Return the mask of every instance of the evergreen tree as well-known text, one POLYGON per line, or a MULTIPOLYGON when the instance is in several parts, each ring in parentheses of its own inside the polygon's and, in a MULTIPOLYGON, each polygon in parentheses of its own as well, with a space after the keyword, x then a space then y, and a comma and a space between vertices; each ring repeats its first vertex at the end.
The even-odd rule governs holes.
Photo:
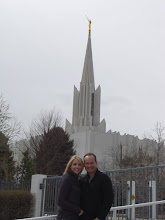
POLYGON ((30 149, 32 153, 36 163, 36 173, 50 175, 61 175, 64 171, 65 167, 71 156, 75 154, 73 147, 73 141, 69 141, 69 136, 62 127, 63 125, 63 119, 61 113, 56 111, 54 107, 51 111, 42 111, 37 117, 33 119, 30 129, 29 134, 27 134, 27 138, 29 141, 30 149))
POLYGON ((0 130, 0 179, 1 181, 5 181, 7 183, 14 178, 15 170, 15 163, 13 159, 12 152, 13 151, 10 151, 8 143, 8 139, 0 130))
POLYGON ((34 160, 31 156, 30 151, 31 150, 27 149, 22 153, 23 155, 23 157, 21 163, 17 168, 17 178, 19 182, 26 182, 31 180, 31 177, 34 173, 35 175, 35 164, 34 160))
POLYGON ((48 132, 44 133, 43 137, 40 141, 39 146, 36 151, 36 172, 38 173, 50 175, 61 175, 64 171, 65 167, 71 156, 75 153, 73 149, 73 141, 70 141, 69 138, 68 134, 60 127, 55 127, 51 129, 48 132))

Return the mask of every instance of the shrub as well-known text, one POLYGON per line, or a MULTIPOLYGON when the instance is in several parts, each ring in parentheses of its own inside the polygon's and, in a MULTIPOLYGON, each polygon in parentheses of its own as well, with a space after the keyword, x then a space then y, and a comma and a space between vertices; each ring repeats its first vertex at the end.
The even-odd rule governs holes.
POLYGON ((3 190, 5 191, 0 191, 0 220, 13 220, 19 218, 31 217, 30 216, 31 214, 33 209, 34 203, 34 197, 29 191, 15 190, 3 190))

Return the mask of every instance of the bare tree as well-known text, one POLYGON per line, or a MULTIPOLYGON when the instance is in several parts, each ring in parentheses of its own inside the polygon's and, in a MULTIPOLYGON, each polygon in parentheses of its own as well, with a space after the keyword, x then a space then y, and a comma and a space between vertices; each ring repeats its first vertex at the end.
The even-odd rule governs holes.
POLYGON ((143 147, 137 143, 133 140, 129 140, 129 142, 128 146, 122 146, 122 143, 118 146, 108 146, 105 150, 104 155, 105 153, 104 159, 101 164, 103 169, 113 169, 120 168, 137 167, 153 165, 158 164, 164 164, 165 162, 165 126, 162 125, 162 123, 158 122, 154 125, 154 129, 152 129, 152 134, 145 135, 144 138, 145 145, 143 145, 143 147))
POLYGON ((153 130, 152 128, 153 134, 148 135, 157 143, 153 150, 156 157, 156 162, 157 164, 161 164, 165 162, 165 126, 160 122, 156 122, 156 125, 155 123, 153 130))
POLYGON ((57 174, 61 175, 67 162, 74 153, 73 146, 73 141, 70 141, 68 136, 62 127, 63 125, 63 120, 62 116, 60 112, 56 112, 55 108, 49 112, 43 111, 37 117, 33 119, 30 129, 29 134, 27 134, 27 135, 29 142, 26 142, 28 149, 30 145, 30 147, 34 160, 35 158, 36 164, 36 172, 39 173, 43 173, 51 175, 57 174))
POLYGON ((57 109, 54 108, 48 112, 46 111, 41 111, 39 115, 37 117, 33 118, 30 128, 30 131, 27 133, 26 134, 27 139, 30 141, 28 142, 26 142, 27 148, 31 147, 32 153, 35 155, 39 148, 40 148, 40 144, 46 134, 52 129, 56 127, 63 127, 63 118, 61 112, 55 110, 57 109), (29 143, 29 142, 30 142, 30 146, 29 143))
POLYGON ((39 136, 44 134, 45 133, 49 132, 50 130, 51 129, 55 127, 63 127, 63 118, 61 112, 55 110, 57 109, 54 108, 48 112, 46 111, 41 111, 41 112, 38 116, 33 119, 30 129, 30 133, 36 136, 39 136))
POLYGON ((20 133, 21 126, 20 124, 12 114, 11 115, 10 109, 10 105, 7 103, 2 94, 0 94, 0 131, 9 139, 9 143, 11 143, 13 138, 19 135, 20 133))
POLYGON ((104 161, 102 163, 102 168, 105 170, 110 169, 114 169, 136 167, 148 166, 154 164, 155 158, 152 153, 151 155, 149 152, 149 149, 152 145, 153 141, 150 140, 146 141, 146 146, 138 146, 135 142, 130 140, 128 146, 124 146, 121 144, 117 146, 108 146, 105 151, 104 161))

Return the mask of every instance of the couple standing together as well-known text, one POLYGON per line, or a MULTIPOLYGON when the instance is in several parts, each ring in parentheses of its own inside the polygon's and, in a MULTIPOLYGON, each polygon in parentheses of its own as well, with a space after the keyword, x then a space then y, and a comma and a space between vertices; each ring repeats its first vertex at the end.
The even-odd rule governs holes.
POLYGON ((88 153, 83 157, 84 163, 81 158, 75 155, 71 158, 66 167, 64 174, 61 179, 59 187, 58 200, 58 205, 59 207, 57 219, 60 220, 105 220, 106 217, 112 205, 113 199, 113 193, 112 184, 110 178, 105 174, 101 172, 97 169, 97 161, 96 156, 92 153, 88 153), (88 173, 84 176, 79 177, 84 167, 88 173))

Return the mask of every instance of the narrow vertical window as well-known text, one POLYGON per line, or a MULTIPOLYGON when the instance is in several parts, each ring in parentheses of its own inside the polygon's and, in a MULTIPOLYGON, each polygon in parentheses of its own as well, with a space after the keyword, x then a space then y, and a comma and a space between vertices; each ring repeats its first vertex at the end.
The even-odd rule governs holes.
POLYGON ((91 116, 95 115, 94 114, 94 93, 92 93, 91 96, 91 116))

